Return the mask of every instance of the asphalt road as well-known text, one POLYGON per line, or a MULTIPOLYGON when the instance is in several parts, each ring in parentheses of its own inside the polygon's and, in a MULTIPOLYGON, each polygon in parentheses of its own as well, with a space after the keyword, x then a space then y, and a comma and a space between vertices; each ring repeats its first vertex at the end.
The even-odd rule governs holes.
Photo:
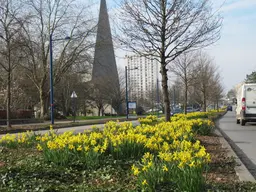
MULTIPOLYGON (((95 127, 102 129, 104 126, 104 124, 98 124, 96 125, 88 125, 82 126, 72 127, 66 128, 54 129, 56 132, 60 134, 65 132, 68 131, 74 131, 74 133, 81 133, 85 131, 83 130, 88 130, 92 129, 93 126, 97 126, 95 127)), ((43 130, 41 131, 35 131, 36 134, 44 134, 50 131, 46 130, 43 130)), ((132 121, 129 122, 132 122, 134 126, 139 125, 139 122, 136 120, 132 121)), ((1 136, 0 134, 0 138, 4 135, 6 134, 2 134, 1 136)), ((13 133, 16 135, 19 133, 13 133)), ((14 134, 9 134, 12 135, 14 134)))
POLYGON ((224 136, 228 141, 233 149, 254 177, 256 177, 256 123, 254 122, 248 123, 247 122, 245 126, 241 126, 240 124, 236 124, 236 122, 235 111, 228 111, 219 121, 219 127, 224 136))

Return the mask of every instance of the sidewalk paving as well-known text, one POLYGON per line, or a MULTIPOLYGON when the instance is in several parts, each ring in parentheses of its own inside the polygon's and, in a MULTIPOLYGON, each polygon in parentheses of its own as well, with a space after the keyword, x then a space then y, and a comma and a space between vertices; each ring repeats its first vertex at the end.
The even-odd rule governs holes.
MULTIPOLYGON (((74 123, 73 120, 56 120, 54 125, 53 126, 54 129, 66 128, 84 126, 89 125, 93 125, 104 124, 109 121, 130 121, 136 120, 141 117, 145 117, 143 116, 139 116, 135 118, 130 118, 127 120, 126 117, 119 117, 103 118, 99 119, 81 120, 76 120, 74 123)), ((13 133, 23 132, 29 130, 37 131, 40 130, 46 130, 50 128, 51 122, 52 121, 46 121, 42 123, 18 124, 12 125, 12 128, 8 129, 7 130, 7 126, 1 126, 0 129, 0 134, 13 133)))
MULTIPOLYGON (((67 131, 74 131, 74 133, 81 133, 85 131, 85 130, 89 130, 93 128, 93 126, 95 126, 100 129, 102 129, 104 126, 104 124, 100 124, 94 125, 96 124, 91 124, 89 125, 85 125, 69 127, 61 128, 56 128, 55 131, 59 134, 63 133, 67 131)), ((44 133, 49 132, 49 128, 47 129, 37 130, 33 131, 37 134, 46 134, 44 133)), ((130 121, 134 126, 139 125, 139 122, 136 120, 130 120, 130 121)), ((5 135, 6 134, 0 134, 0 138, 5 135)), ((18 132, 14 133, 9 133, 12 134, 18 134, 18 132)))

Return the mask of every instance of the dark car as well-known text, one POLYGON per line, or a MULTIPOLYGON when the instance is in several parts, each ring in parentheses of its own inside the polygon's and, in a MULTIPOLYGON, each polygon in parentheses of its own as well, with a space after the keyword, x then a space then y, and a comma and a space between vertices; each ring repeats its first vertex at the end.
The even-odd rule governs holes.
POLYGON ((190 113, 196 111, 192 108, 194 107, 187 107, 186 110, 187 113, 190 113))
POLYGON ((172 108, 171 115, 172 116, 176 114, 184 112, 181 110, 183 109, 178 108, 174 108, 173 110, 172 108))
POLYGON ((232 111, 232 106, 230 105, 227 106, 227 111, 232 111))

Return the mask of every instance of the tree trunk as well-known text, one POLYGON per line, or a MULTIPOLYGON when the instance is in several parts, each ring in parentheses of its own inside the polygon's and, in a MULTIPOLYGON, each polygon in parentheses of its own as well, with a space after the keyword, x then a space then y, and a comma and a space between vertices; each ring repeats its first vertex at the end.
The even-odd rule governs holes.
POLYGON ((98 107, 98 116, 100 116, 101 111, 101 107, 98 107))
POLYGON ((203 95, 203 111, 206 112, 206 92, 204 90, 203 95))
POLYGON ((67 104, 65 97, 63 93, 61 95, 61 104, 62 112, 64 116, 67 116, 67 107, 66 102, 67 104))
POLYGON ((86 100, 84 100, 83 103, 83 115, 86 116, 87 116, 87 111, 86 100))
POLYGON ((217 112, 219 112, 219 103, 217 98, 216 102, 217 108, 217 112))
POLYGON ((168 91, 168 81, 166 65, 166 43, 167 39, 166 38, 166 25, 167 21, 166 12, 166 1, 161 1, 161 14, 163 15, 161 23, 162 24, 161 29, 161 66, 162 82, 163 96, 165 112, 165 119, 167 122, 170 121, 170 103, 168 91))
POLYGON ((62 111, 64 116, 67 116, 67 110, 65 105, 62 106, 62 111))
POLYGON ((184 108, 184 113, 187 114, 187 97, 188 87, 186 83, 185 84, 185 95, 184 108))
POLYGON ((164 105, 165 119, 166 121, 170 121, 170 104, 168 92, 168 84, 167 86, 168 79, 167 74, 167 70, 165 66, 165 64, 162 58, 161 67, 162 83, 163 95, 164 105))
POLYGON ((6 121, 7 125, 7 128, 11 128, 11 122, 10 124, 11 115, 11 111, 10 107, 11 103, 11 89, 10 91, 11 87, 11 73, 12 72, 8 71, 8 75, 7 90, 7 111, 6 109, 7 115, 6 113, 7 117, 7 123, 6 121))
POLYGON ((84 104, 83 111, 83 115, 86 116, 87 116, 86 106, 84 104))
POLYGON ((40 118, 44 118, 45 110, 45 102, 44 98, 45 100, 42 88, 39 90, 40 98, 40 118))
POLYGON ((112 100, 111 105, 113 109, 114 109, 118 116, 119 115, 121 114, 121 100, 119 99, 117 100, 112 100))
POLYGON ((104 116, 104 107, 102 107, 101 112, 101 116, 104 116))

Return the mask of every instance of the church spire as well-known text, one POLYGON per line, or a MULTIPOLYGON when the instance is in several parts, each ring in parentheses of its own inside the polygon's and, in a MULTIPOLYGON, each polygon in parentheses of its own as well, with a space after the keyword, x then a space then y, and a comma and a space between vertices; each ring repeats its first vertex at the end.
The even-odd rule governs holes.
POLYGON ((110 93, 118 93, 118 98, 104 98, 110 100, 114 101, 120 99, 120 90, 119 81, 116 63, 113 45, 111 31, 107 9, 106 0, 101 0, 99 17, 97 33, 95 49, 93 66, 92 77, 92 82, 97 90, 98 90, 100 95, 103 97, 109 96, 110 93))

